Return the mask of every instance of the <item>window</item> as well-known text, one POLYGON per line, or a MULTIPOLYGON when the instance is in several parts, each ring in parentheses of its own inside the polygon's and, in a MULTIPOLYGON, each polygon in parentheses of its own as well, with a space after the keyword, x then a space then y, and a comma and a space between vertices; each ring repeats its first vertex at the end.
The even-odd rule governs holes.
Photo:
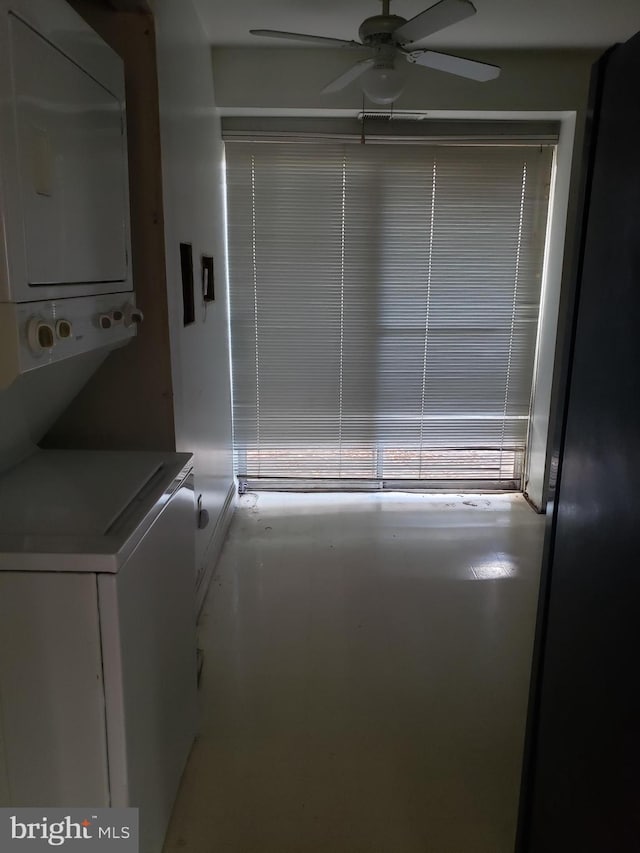
POLYGON ((388 143, 361 145, 338 141, 253 141, 227 141, 228 226, 236 467, 239 477, 267 486, 273 480, 290 485, 302 481, 432 485, 521 487, 529 420, 553 146, 549 144, 460 144, 388 143))

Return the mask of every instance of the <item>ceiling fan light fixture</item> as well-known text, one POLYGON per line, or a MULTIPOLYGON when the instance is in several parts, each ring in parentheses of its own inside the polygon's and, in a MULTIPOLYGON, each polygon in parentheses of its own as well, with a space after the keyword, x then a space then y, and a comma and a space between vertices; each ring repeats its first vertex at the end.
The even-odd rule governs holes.
POLYGON ((403 92, 405 83, 406 60, 412 64, 452 74, 475 81, 484 82, 495 79, 500 73, 500 67, 457 56, 414 47, 425 37, 472 16, 477 12, 471 0, 439 0, 409 20, 390 13, 390 0, 382 0, 382 14, 368 17, 360 26, 359 33, 361 41, 347 40, 330 37, 276 30, 257 29, 249 31, 256 36, 313 43, 325 46, 368 49, 371 56, 360 60, 327 84, 321 92, 328 95, 340 92, 358 79, 365 96, 375 104, 386 106, 394 103, 403 92))
POLYGON ((362 90, 368 99, 376 104, 387 105, 394 103, 402 93, 404 89, 406 78, 405 72, 396 67, 393 62, 378 63, 364 73, 361 79, 362 90))

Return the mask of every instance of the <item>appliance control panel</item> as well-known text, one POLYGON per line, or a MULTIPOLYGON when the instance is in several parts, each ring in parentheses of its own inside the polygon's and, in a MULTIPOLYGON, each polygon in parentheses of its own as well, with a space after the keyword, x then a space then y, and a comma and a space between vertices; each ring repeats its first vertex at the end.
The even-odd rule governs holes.
POLYGON ((137 332, 137 327, 144 319, 141 311, 131 299, 133 294, 114 293, 95 297, 82 297, 17 304, 0 303, 0 388, 8 387, 17 376, 31 370, 91 351, 105 348, 109 350, 125 345, 137 332))

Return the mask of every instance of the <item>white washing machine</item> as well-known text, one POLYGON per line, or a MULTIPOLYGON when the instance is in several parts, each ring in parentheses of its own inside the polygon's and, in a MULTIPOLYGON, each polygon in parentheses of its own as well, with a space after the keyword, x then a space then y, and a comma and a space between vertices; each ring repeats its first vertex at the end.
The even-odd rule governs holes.
POLYGON ((196 667, 194 557, 195 513, 188 454, 131 452, 43 451, 36 444, 112 350, 124 346, 136 336, 144 318, 135 301, 131 265, 124 67, 122 61, 64 0, 0 0, 0 806, 135 806, 140 809, 141 853, 159 853, 180 779, 196 729, 196 667))
POLYGON ((160 853, 177 788, 194 737, 196 725, 196 653, 193 573, 195 516, 189 454, 134 452, 38 451, 0 477, 0 806, 134 806, 140 809, 141 853, 160 853))

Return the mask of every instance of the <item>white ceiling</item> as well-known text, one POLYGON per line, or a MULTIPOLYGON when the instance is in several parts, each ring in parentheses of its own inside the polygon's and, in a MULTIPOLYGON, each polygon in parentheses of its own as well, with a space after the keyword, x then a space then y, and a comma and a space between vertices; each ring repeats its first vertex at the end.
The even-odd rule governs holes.
MULTIPOLYGON (((426 39, 424 43, 436 48, 499 48, 503 49, 604 47, 627 39, 640 29, 640 0, 474 0, 478 14, 426 39)), ((286 30, 348 39, 357 38, 358 27, 364 18, 380 13, 380 0, 194 0, 213 45, 266 47, 308 47, 296 41, 283 42, 249 36, 249 28, 264 28, 286 30)), ((408 19, 434 3, 429 0, 392 0, 390 11, 408 19)))

